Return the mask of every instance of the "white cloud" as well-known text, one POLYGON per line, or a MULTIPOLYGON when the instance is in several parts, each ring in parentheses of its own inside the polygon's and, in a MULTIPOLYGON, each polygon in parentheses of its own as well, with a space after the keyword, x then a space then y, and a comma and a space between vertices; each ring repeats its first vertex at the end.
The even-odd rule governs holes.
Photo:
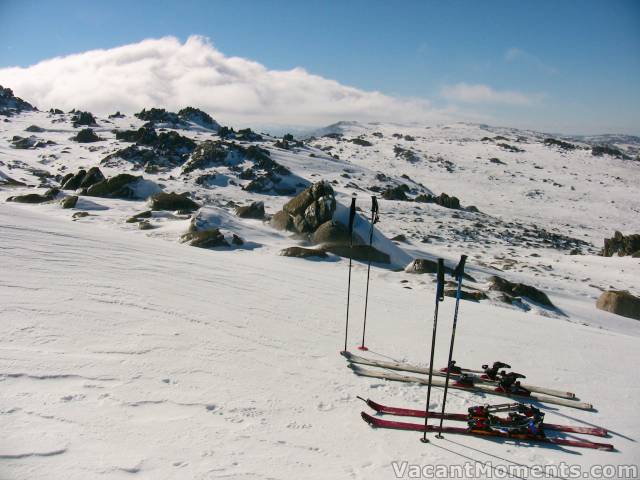
POLYGON ((454 85, 450 85, 443 87, 441 93, 443 97, 454 102, 469 103, 486 103, 507 105, 522 106, 530 105, 540 98, 539 94, 531 95, 516 91, 510 91, 506 90, 500 91, 494 89, 487 85, 481 84, 469 84, 462 82, 454 85))
POLYGON ((174 110, 189 105, 201 108, 225 124, 240 125, 281 124, 318 125, 340 120, 449 121, 455 109, 436 109, 425 99, 392 97, 375 91, 367 91, 343 85, 336 81, 312 74, 301 68, 284 71, 271 70, 256 62, 237 57, 228 57, 219 51, 205 37, 193 36, 183 43, 173 37, 147 40, 112 49, 87 51, 83 53, 53 58, 25 68, 15 67, 0 69, 0 84, 10 87, 20 96, 43 109, 53 107, 65 109, 80 108, 103 114, 115 111, 134 112, 146 107, 162 107, 174 110))

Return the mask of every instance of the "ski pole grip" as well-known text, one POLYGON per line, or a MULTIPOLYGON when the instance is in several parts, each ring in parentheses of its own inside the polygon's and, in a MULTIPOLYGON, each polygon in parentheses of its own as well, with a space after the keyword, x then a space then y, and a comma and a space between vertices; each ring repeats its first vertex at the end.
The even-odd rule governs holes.
POLYGON ((352 196, 351 203, 349 217, 349 234, 352 235, 353 231, 354 221, 356 213, 356 198, 352 196))
POLYGON ((462 277, 464 273, 464 269, 466 260, 467 259, 467 255, 461 255, 460 261, 459 262, 454 271, 454 275, 456 279, 460 280, 462 277))
POLYGON ((444 260, 439 257, 437 267, 437 293, 438 301, 444 301, 444 287, 445 273, 444 260))

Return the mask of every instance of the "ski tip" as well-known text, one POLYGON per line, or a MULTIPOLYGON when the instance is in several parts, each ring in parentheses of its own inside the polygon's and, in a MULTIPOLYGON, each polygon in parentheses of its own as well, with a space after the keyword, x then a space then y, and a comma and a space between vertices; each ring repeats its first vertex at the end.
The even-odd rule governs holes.
POLYGON ((343 350, 339 352, 340 355, 346 358, 348 358, 352 355, 351 354, 350 352, 346 350, 343 350))
POLYGON ((365 412, 361 412, 361 416, 363 420, 371 426, 374 426, 375 420, 373 417, 365 412))

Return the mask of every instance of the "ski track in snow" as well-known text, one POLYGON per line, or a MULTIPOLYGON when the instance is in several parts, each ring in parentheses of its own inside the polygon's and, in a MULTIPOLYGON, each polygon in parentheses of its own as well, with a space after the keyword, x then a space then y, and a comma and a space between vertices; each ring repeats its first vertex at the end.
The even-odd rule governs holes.
MULTIPOLYGON (((406 233, 410 240, 402 247, 413 255, 443 256, 453 264, 460 253, 469 253, 469 270, 481 280, 495 272, 543 288, 566 316, 534 308, 530 313, 489 303, 461 302, 455 357, 460 365, 474 367, 495 360, 507 360, 533 384, 569 389, 596 406, 597 413, 545 406, 548 422, 605 426, 619 452, 608 453, 448 435, 444 442, 424 447, 413 433, 370 429, 358 416, 365 408, 357 394, 389 405, 424 408, 426 390, 420 386, 356 377, 341 358, 347 269, 345 261, 314 262, 277 256, 278 250, 295 242, 259 222, 230 219, 219 212, 219 193, 238 202, 261 198, 273 214, 287 198, 245 193, 226 187, 197 193, 214 201, 207 206, 260 246, 253 250, 207 251, 175 243, 189 220, 169 215, 153 219, 158 228, 144 233, 122 220, 145 209, 144 203, 97 198, 83 208, 97 215, 74 222, 56 205, 17 205, 3 200, 20 189, 0 190, 0 428, 0 479, 173 478, 392 478, 391 460, 422 464, 461 464, 470 459, 505 464, 631 464, 640 459, 638 401, 640 378, 636 365, 640 323, 595 310, 594 302, 601 289, 613 284, 632 289, 638 286, 638 260, 567 255, 560 251, 500 243, 497 236, 485 243, 466 241, 455 230, 484 219, 499 226, 514 219, 550 229, 562 224, 569 234, 597 243, 617 225, 640 228, 631 180, 638 177, 638 167, 576 152, 570 165, 582 165, 576 173, 553 163, 565 157, 528 143, 524 154, 496 153, 494 145, 478 145, 467 138, 487 134, 470 125, 430 131, 419 127, 377 125, 363 129, 354 125, 348 136, 379 130, 385 134, 374 150, 324 138, 311 143, 341 149, 339 161, 314 148, 317 158, 273 149, 273 158, 308 180, 339 179, 336 190, 342 203, 351 192, 341 175, 347 168, 362 188, 375 183, 375 172, 407 173, 436 193, 459 194, 464 205, 477 204, 491 218, 425 205, 380 200, 382 217, 376 235, 406 233), (415 165, 394 158, 393 146, 399 143, 441 160, 415 165), (500 172, 473 162, 477 156, 498 156, 520 173, 500 172), (576 195, 540 180, 553 174, 562 185, 575 176, 576 195), (390 138, 396 129, 416 136, 416 143, 390 138), (535 185, 547 202, 537 203, 526 195, 535 185), (600 189, 600 182, 606 183, 608 199, 599 202, 600 189), (446 160, 455 163, 455 174, 442 169, 446 160)), ((432 277, 372 268, 367 334, 370 356, 424 364, 430 342, 433 296, 432 277)), ((3 160, 16 162, 5 174, 32 182, 35 178, 26 167, 63 166, 70 171, 96 164, 105 154, 68 141, 72 128, 40 134, 59 143, 52 151, 71 150, 62 161, 0 146, 3 160)), ((366 265, 353 264, 350 346, 360 340, 366 265)), ((448 393, 448 411, 465 411, 470 404, 502 403, 502 398, 454 390, 448 393)), ((445 363, 454 301, 447 297, 441 307, 436 358, 445 363)), ((12 118, 18 135, 30 123, 44 124, 43 113, 12 118)), ((434 388, 431 409, 440 407, 442 391, 434 388)), ((170 190, 182 188, 178 181, 163 180, 170 190)), ((115 125, 122 128, 138 121, 128 118, 115 125)), ((107 138, 113 126, 96 129, 107 138)), ((367 235, 366 221, 356 224, 367 235)))

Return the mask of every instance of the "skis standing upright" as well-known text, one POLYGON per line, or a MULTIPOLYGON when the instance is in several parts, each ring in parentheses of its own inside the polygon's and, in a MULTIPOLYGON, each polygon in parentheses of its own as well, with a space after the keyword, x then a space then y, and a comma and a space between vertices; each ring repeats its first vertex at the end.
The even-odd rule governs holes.
POLYGON ((353 235, 353 230, 356 212, 356 198, 352 196, 349 217, 349 225, 348 227, 350 240, 349 257, 348 287, 347 292, 347 298, 346 319, 345 326, 344 349, 343 351, 347 351, 348 330, 349 320, 350 292, 351 281, 352 263, 353 235))
POLYGON ((371 262, 371 250, 373 243, 374 224, 379 221, 379 210, 376 196, 372 196, 371 219, 370 228, 369 243, 370 251, 369 249, 368 262, 367 275, 365 300, 362 341, 361 346, 357 348, 364 351, 369 350, 365 345, 366 324, 367 318, 368 297, 370 276, 371 262))
POLYGON ((428 428, 427 428, 432 382, 433 372, 434 354, 436 337, 438 314, 439 302, 444 300, 444 260, 440 257, 438 260, 436 280, 437 279, 434 314, 431 346, 429 366, 428 386, 425 413, 424 432, 421 440, 424 444, 428 442, 426 435, 428 428))
MULTIPOLYGON (((455 308, 450 346, 447 366, 448 368, 451 364, 453 353, 457 323, 459 305, 461 296, 462 280, 464 273, 464 268, 467 257, 466 255, 462 255, 458 264, 453 273, 457 281, 457 287, 455 308)), ((450 373, 451 369, 447 368, 442 405, 442 416, 440 419, 439 432, 436 438, 443 438, 442 434, 443 428, 443 422, 446 406, 446 401, 448 390, 448 386, 450 378, 450 373)))

